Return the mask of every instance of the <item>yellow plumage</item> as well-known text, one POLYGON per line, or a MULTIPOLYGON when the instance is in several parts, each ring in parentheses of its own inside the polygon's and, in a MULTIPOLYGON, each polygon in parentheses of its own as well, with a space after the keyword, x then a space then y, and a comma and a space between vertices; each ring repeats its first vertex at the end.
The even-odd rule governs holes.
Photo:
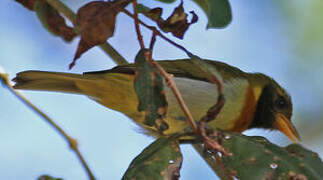
MULTIPOLYGON (((132 119, 141 126, 148 130, 155 130, 155 128, 147 126, 143 123, 144 115, 142 112, 138 112, 138 101, 133 86, 134 75, 131 72, 134 66, 130 65, 129 66, 119 67, 111 70, 99 72, 81 74, 59 73, 53 72, 31 71, 22 72, 17 75, 15 88, 22 89, 66 92, 86 95, 101 104, 109 108, 123 113, 132 119)), ((198 120, 203 117, 209 108, 217 103, 217 98, 218 94, 216 85, 203 80, 203 75, 197 74, 202 72, 188 61, 179 60, 177 61, 160 61, 160 64, 166 68, 166 70, 175 75, 175 81, 183 97, 195 120, 198 120), (189 72, 184 72, 183 68, 188 68, 189 72), (188 74, 188 77, 183 76, 184 73, 188 74)), ((210 126, 226 130, 242 131, 234 128, 235 123, 240 117, 245 107, 244 103, 249 89, 250 83, 248 77, 253 74, 247 74, 235 68, 220 62, 211 62, 213 66, 219 69, 220 74, 223 78, 224 95, 226 102, 218 117, 214 121, 210 122, 210 126)), ((167 115, 165 120, 170 128, 163 133, 167 134, 171 134, 179 131, 188 126, 184 116, 172 92, 166 86, 166 95, 169 106, 167 115)), ((256 85, 253 85, 255 90, 260 88, 256 85)), ((251 121, 250 116, 247 121, 251 121)))

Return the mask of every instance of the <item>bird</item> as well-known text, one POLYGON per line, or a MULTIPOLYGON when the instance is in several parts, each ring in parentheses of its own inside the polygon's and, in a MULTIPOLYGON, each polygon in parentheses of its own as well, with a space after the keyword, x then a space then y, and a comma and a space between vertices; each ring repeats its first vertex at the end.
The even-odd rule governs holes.
MULTIPOLYGON (((213 68, 219 73, 223 81, 223 95, 225 102, 221 110, 215 119, 206 124, 211 128, 240 133, 246 130, 254 128, 258 128, 270 130, 277 130, 287 136, 291 141, 296 142, 301 139, 296 129, 291 120, 293 110, 291 97, 275 80, 268 76, 261 73, 248 73, 243 71, 238 68, 219 61, 203 59, 203 61, 208 67, 213 68)), ((161 135, 155 127, 147 126, 144 122, 145 117, 144 112, 138 111, 138 106, 139 102, 134 89, 135 69, 135 64, 128 64, 114 67, 108 70, 89 72, 78 74, 58 72, 36 71, 25 71, 18 73, 13 80, 15 83, 14 88, 25 90, 51 91, 84 95, 106 107, 123 113, 144 129, 147 134, 157 137, 161 135)), ((163 60, 157 61, 168 73, 173 75, 174 80, 185 102, 193 117, 196 121, 202 118, 206 113, 210 107, 217 103, 217 99, 219 95, 217 85, 209 81, 201 70, 188 59, 178 59, 176 60, 163 60)), ((181 131, 188 127, 187 119, 178 104, 174 95, 168 87, 164 84, 166 97, 168 104, 168 110, 164 120, 169 126, 167 130, 163 131, 163 135, 170 135, 181 131)))

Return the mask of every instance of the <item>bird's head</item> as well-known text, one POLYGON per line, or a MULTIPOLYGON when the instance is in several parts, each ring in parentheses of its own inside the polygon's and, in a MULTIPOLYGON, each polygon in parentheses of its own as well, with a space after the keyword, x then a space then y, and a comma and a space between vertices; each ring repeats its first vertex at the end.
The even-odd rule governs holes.
POLYGON ((288 138, 294 142, 296 142, 296 140, 300 140, 300 136, 291 121, 293 107, 292 109, 292 103, 291 98, 285 90, 274 80, 269 77, 262 74, 254 74, 255 79, 256 77, 257 84, 261 84, 262 89, 258 100, 256 109, 254 119, 250 127, 251 128, 262 128, 266 129, 277 130, 285 134, 288 138))

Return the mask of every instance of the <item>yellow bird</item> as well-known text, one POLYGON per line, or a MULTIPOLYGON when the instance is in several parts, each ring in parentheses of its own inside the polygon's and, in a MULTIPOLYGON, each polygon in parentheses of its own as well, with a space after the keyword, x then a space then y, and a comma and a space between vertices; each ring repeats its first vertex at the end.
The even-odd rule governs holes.
MULTIPOLYGON (((226 101, 221 111, 216 118, 208 123, 209 127, 222 129, 227 131, 240 132, 253 128, 261 128, 274 130, 278 130, 284 134, 293 141, 301 139, 291 121, 292 111, 292 104, 290 96, 287 93, 278 83, 271 78, 261 73, 248 73, 244 72, 239 69, 224 63, 210 60, 204 60, 210 67, 214 67, 219 72, 223 79, 223 94, 226 101)), ((18 73, 16 78, 14 78, 16 89, 52 91, 80 94, 85 95, 99 103, 111 109, 121 112, 133 120, 140 126, 147 130, 148 134, 158 136, 157 129, 144 124, 144 112, 138 112, 138 100, 134 88, 134 79, 135 67, 133 63, 128 65, 118 66, 108 70, 78 74, 38 71, 26 71, 18 73)), ((209 108, 217 102, 218 93, 216 85, 209 82, 199 68, 195 66, 188 60, 174 60, 158 61, 159 64, 169 73, 174 75, 174 79, 185 101, 195 120, 199 120, 205 115, 209 108)), ((165 130, 163 134, 167 135, 178 132, 189 126, 183 113, 170 89, 165 87, 167 102, 168 100, 168 111, 165 120, 169 126, 169 129, 165 130)))

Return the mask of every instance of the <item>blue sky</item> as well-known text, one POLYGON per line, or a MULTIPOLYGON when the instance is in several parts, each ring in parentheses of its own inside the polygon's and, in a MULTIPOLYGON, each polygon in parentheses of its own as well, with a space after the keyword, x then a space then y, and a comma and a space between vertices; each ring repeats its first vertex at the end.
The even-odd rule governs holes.
MULTIPOLYGON (((246 1, 231 1, 233 16, 233 21, 227 28, 218 30, 205 30, 206 24, 206 18, 199 8, 189 1, 185 1, 185 5, 188 10, 194 9, 200 16, 198 24, 192 26, 186 34, 183 41, 175 40, 200 57, 224 61, 245 71, 252 72, 262 72, 274 78, 291 93, 294 103, 294 116, 293 121, 303 137, 303 144, 307 147, 322 154, 322 142, 318 141, 320 132, 315 132, 315 120, 320 120, 322 105, 317 95, 319 91, 317 88, 320 81, 318 71, 311 71, 312 67, 304 65, 295 60, 295 48, 289 32, 291 31, 288 20, 273 1, 267 0, 261 1, 250 0, 246 1)), ((50 116, 73 137, 78 139, 81 150, 94 173, 100 179, 120 179, 133 158, 152 142, 153 138, 141 134, 139 128, 126 117, 119 113, 105 108, 84 96, 57 93, 37 92, 23 92, 31 101, 50 116)), ((87 179, 86 175, 75 155, 68 148, 67 144, 52 128, 33 112, 25 106, 4 88, 0 87, 0 140, 1 144, 0 153, 0 179, 36 179, 39 175, 47 174, 68 179, 87 179)), ((69 44, 64 43, 61 39, 53 36, 43 29, 35 14, 13 1, 0 1, 0 64, 12 78, 16 73, 26 70, 68 71, 68 65, 72 59, 78 42, 78 38, 69 44)), ((125 58, 131 61, 139 49, 133 29, 133 25, 127 16, 120 14, 118 18, 116 33, 109 41, 125 58)), ((181 172, 182 179, 212 179, 216 177, 199 156, 189 145, 183 145, 182 149, 184 156, 184 163, 181 172)), ((76 73, 107 69, 113 67, 114 63, 98 48, 93 48, 82 56, 75 67, 71 72, 76 73)), ((161 40, 157 40, 154 59, 169 59, 184 58, 185 54, 161 40)), ((284 136, 277 132, 271 132, 256 130, 251 130, 246 134, 261 135, 280 145, 286 145, 290 143, 284 136)), ((80 6, 86 1, 68 2, 76 8, 80 6)), ((143 29, 144 34, 151 33, 143 29)), ((147 43, 150 37, 146 34, 147 43)))

